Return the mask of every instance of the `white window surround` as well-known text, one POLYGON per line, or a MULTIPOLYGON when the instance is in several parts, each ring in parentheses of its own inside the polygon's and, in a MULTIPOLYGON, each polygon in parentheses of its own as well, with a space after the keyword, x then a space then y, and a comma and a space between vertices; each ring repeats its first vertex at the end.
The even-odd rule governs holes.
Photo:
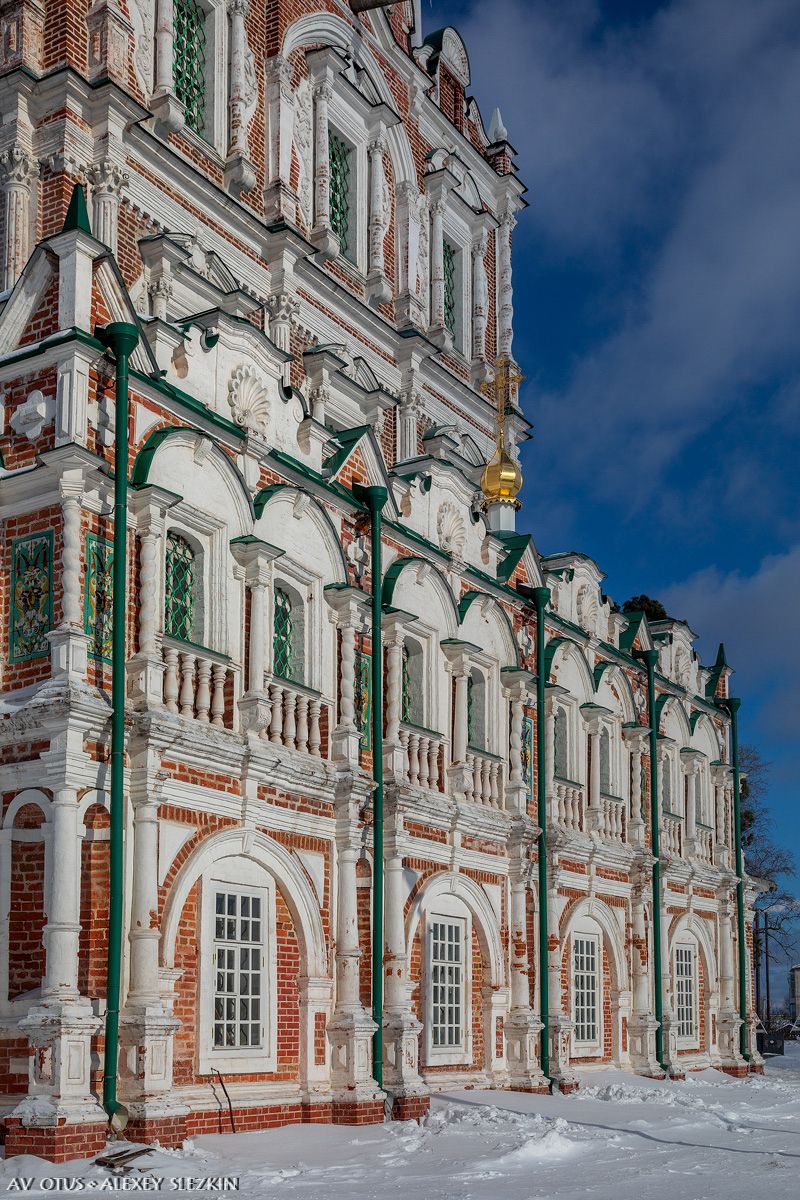
POLYGON ((470 668, 484 678, 484 746, 475 745, 472 748, 505 758, 504 748, 508 742, 507 705, 502 694, 499 666, 494 659, 485 654, 471 653, 470 658, 470 668))
POLYGON ((699 1022, 698 955, 698 946, 693 938, 685 937, 675 945, 673 956, 674 999, 678 1037, 677 1044, 680 1049, 698 1049, 700 1032, 699 1022))
POLYGON ((426 1061, 432 1066, 469 1064, 472 1059, 472 923, 470 910, 455 896, 443 896, 436 898, 432 909, 426 911, 424 916, 425 964, 424 1018, 426 1047, 426 1061), (457 924, 461 931, 461 946, 462 950, 460 1018, 461 1022, 461 1044, 457 1046, 435 1046, 433 1042, 433 1025, 432 1016, 433 992, 432 977, 433 927, 434 923, 457 924))
MULTIPOLYGON (((349 197, 347 250, 340 250, 338 259, 366 274, 367 264, 367 235, 366 206, 368 170, 367 144, 361 131, 356 133, 357 141, 344 127, 350 123, 339 118, 333 99, 330 103, 331 113, 328 126, 329 144, 332 133, 344 142, 350 151, 348 160, 350 169, 348 184, 349 197)), ((331 196, 333 190, 331 177, 331 196)))
POLYGON ((287 681, 298 683, 327 695, 334 689, 325 687, 326 681, 323 677, 323 666, 329 659, 323 652, 323 637, 333 638, 331 623, 321 620, 321 614, 328 608, 324 603, 322 580, 289 559, 284 554, 276 563, 273 575, 273 586, 267 590, 268 603, 267 624, 268 636, 267 655, 268 671, 272 673, 273 657, 274 608, 274 589, 279 588, 299 596, 303 602, 303 640, 302 659, 304 666, 304 678, 287 681))
POLYGON ((453 350, 466 359, 471 359, 472 267, 472 243, 476 235, 471 226, 464 217, 463 210, 468 206, 458 198, 458 205, 453 203, 453 196, 449 195, 443 215, 443 238, 455 249, 455 332, 453 336, 453 350))
POLYGON ((595 1038, 579 1038, 579 1028, 573 1034, 573 1053, 575 1057, 597 1057, 603 1054, 604 1038, 604 1019, 603 1006, 604 996, 603 941, 602 932, 594 922, 586 918, 573 925, 570 938, 570 970, 571 1012, 574 1020, 576 1013, 576 1005, 579 998, 576 988, 576 946, 584 948, 584 981, 583 996, 585 1001, 589 1000, 588 991, 591 987, 591 982, 586 968, 588 964, 585 955, 588 947, 594 947, 594 1016, 595 1038))
MULTIPOLYGON (((205 86, 206 97, 205 114, 205 129, 202 136, 185 124, 181 132, 186 139, 194 142, 207 153, 210 147, 222 157, 226 154, 228 135, 228 73, 229 51, 229 20, 227 10, 227 0, 195 0, 206 15, 205 23, 206 37, 205 86)), ((174 92, 174 76, 170 87, 174 92)))
POLYGON ((420 704, 416 711, 421 711, 420 720, 412 722, 442 735, 449 726, 449 720, 440 713, 439 702, 440 693, 438 685, 441 656, 438 652, 438 635, 436 630, 420 619, 416 619, 404 640, 420 647, 422 656, 420 704))
POLYGON ((254 862, 240 858, 228 858, 208 869, 201 878, 201 912, 198 1061, 198 1073, 209 1074, 214 1070, 232 1073, 266 1073, 277 1069, 277 957, 275 927, 275 886, 271 876, 254 862), (217 891, 234 892, 244 895, 259 895, 262 907, 261 1019, 263 1027, 260 1047, 231 1048, 215 1049, 213 1042, 215 979, 215 898, 217 891))
MULTIPOLYGON (((166 526, 166 533, 173 532, 185 538, 196 552, 196 596, 195 635, 192 640, 202 647, 237 659, 241 645, 239 631, 230 629, 228 618, 229 591, 233 578, 233 560, 230 554, 227 531, 223 523, 181 502, 171 510, 166 526)), ((166 536, 162 552, 162 593, 166 564, 166 536)), ((162 621, 164 604, 162 599, 162 621)))
POLYGON ((578 701, 570 695, 559 695, 555 703, 557 708, 561 708, 566 713, 566 754, 567 770, 566 781, 582 786, 586 783, 586 739, 583 729, 583 722, 580 714, 578 701))

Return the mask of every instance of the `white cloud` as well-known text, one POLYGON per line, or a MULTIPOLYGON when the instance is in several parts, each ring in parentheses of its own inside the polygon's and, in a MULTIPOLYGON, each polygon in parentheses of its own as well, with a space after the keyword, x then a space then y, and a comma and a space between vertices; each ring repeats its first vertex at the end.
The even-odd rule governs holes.
POLYGON ((705 661, 713 660, 718 640, 724 641, 728 660, 735 670, 731 689, 746 702, 756 695, 760 696, 758 711, 753 715, 764 738, 797 742, 800 729, 800 642, 793 618, 800 595, 800 544, 783 554, 766 557, 753 574, 747 575, 735 570, 726 573, 712 567, 660 591, 659 595, 670 613, 687 621, 700 635, 700 648, 705 661), (713 632, 714 642, 704 639, 702 634, 713 632))

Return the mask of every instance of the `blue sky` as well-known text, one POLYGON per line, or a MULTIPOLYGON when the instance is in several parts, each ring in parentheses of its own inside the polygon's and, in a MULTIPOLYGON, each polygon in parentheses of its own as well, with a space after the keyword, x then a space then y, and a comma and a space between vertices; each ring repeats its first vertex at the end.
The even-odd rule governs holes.
POLYGON ((796 614, 800 583, 800 256, 800 4, 795 0, 555 0, 423 0, 424 29, 457 26, 471 55, 472 86, 486 121, 499 104, 531 202, 515 233, 515 353, 528 377, 521 400, 535 431, 524 452, 527 501, 520 522, 544 553, 575 548, 591 554, 607 574, 607 592, 620 602, 644 590, 696 629, 704 662, 724 639, 742 703, 742 734, 773 763, 771 801, 777 836, 800 853, 795 803, 800 719, 800 642, 796 614))

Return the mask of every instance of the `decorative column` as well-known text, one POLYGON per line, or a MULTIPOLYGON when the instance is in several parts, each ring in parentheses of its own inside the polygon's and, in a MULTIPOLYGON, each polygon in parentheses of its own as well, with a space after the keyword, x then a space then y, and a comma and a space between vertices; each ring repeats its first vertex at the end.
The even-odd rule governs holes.
POLYGON ((408 977, 407 943, 404 911, 408 888, 404 884, 401 842, 403 826, 402 816, 395 807, 387 821, 384 832, 385 863, 384 869, 385 921, 385 945, 384 958, 385 988, 383 1025, 384 1085, 393 1098, 393 1117, 403 1119, 417 1117, 428 1108, 428 1090, 418 1072, 419 1036, 423 1027, 412 1011, 412 985, 408 977))
POLYGON ((589 703, 581 706, 581 712, 589 739, 589 756, 590 764, 588 786, 587 831, 600 833, 604 832, 605 824, 600 792, 600 736, 603 717, 609 715, 608 711, 600 706, 589 703))
POLYGON ((268 657, 267 613, 273 578, 273 562, 284 552, 252 536, 248 535, 231 541, 231 552, 244 574, 244 583, 250 597, 250 611, 247 690, 238 702, 242 729, 249 735, 266 738, 271 720, 271 701, 265 680, 268 657))
MULTIPOLYGON (((299 309, 299 303, 285 292, 279 292, 267 298, 266 305, 266 311, 268 315, 269 336, 276 346, 287 355, 291 355, 291 332, 293 320, 299 309)), ((291 363, 288 358, 283 367, 283 379, 285 384, 289 384, 291 363)))
POLYGON ((325 588, 325 598, 335 613, 335 623, 340 635, 340 688, 337 724, 331 736, 332 757, 358 768, 361 736, 355 721, 355 693, 356 633, 365 627, 365 595, 355 588, 329 588, 325 588))
POLYGON ((632 944, 631 948, 633 995, 633 1011, 628 1025, 630 1058, 633 1070, 642 1075, 659 1078, 664 1074, 656 1060, 655 1035, 658 1024, 652 1010, 651 990, 648 966, 651 951, 648 943, 645 917, 647 896, 652 884, 644 869, 635 879, 631 897, 631 928, 632 944))
POLYGON ((330 161, 329 138, 329 103, 332 96, 332 84, 326 79, 315 86, 314 93, 315 106, 314 113, 314 132, 315 223, 309 239, 324 259, 336 258, 340 250, 339 239, 332 229, 330 221, 330 161))
POLYGON ((139 545, 139 594, 136 598, 138 615, 138 649, 128 662, 128 690, 133 708, 141 709, 159 709, 166 703, 168 708, 178 697, 171 698, 169 688, 165 688, 165 666, 163 646, 164 620, 163 550, 168 511, 179 501, 179 496, 153 485, 130 492, 129 507, 136 522, 139 545))
POLYGON ((6 290, 14 286, 32 251, 33 187, 39 172, 38 162, 29 154, 18 146, 14 144, 0 155, 0 179, 3 188, 5 216, 3 285, 6 290))
POLYGON ((92 188, 93 219, 92 228, 94 236, 117 255, 118 221, 122 187, 127 187, 129 180, 129 173, 111 160, 105 160, 89 168, 87 176, 92 188))
POLYGON ((522 742, 524 707, 526 701, 533 701, 536 693, 535 675, 523 670, 504 668, 501 673, 503 685, 503 694, 510 704, 508 775, 508 783, 505 794, 505 807, 508 812, 526 815, 527 809, 527 788, 523 773, 522 742))
POLYGON ((421 409, 420 397, 416 392, 410 391, 404 395, 397 410, 397 457, 399 462, 418 456, 418 420, 421 409))
POLYGON ((684 857, 689 858, 695 857, 697 850, 696 809, 696 777, 700 763, 699 752, 688 749, 682 749, 680 755, 684 788, 685 828, 685 834, 684 857))
POLYGON ((158 924, 159 898, 158 888, 159 808, 164 777, 158 751, 132 741, 129 751, 131 758, 130 800, 133 813, 133 848, 131 870, 131 902, 129 931, 130 969, 128 992, 120 1023, 121 1058, 120 1075, 121 1089, 130 1113, 132 1136, 147 1136, 149 1122, 179 1121, 188 1110, 172 1096, 172 1055, 174 1034, 180 1026, 162 992, 162 980, 159 965, 160 928, 158 924))
POLYGON ((358 1107, 382 1102, 382 1095, 371 1074, 372 1040, 376 1025, 360 1001, 360 968, 361 950, 359 942, 356 873, 356 865, 361 855, 362 839, 359 823, 359 796, 353 785, 354 777, 350 770, 342 768, 336 787, 338 889, 336 906, 335 1009, 327 1028, 332 1050, 332 1074, 334 1122, 350 1122, 358 1107))
POLYGON ((512 358, 513 326, 513 298, 511 242, 512 232, 516 222, 513 213, 508 212, 501 217, 496 237, 498 280, 498 356, 512 358))
POLYGON ((76 464, 69 464, 59 484, 62 506, 62 542, 60 563, 62 591, 62 618, 60 624, 47 635, 51 645, 52 676, 66 678, 78 684, 86 680, 88 638, 83 629, 81 503, 85 484, 83 470, 76 464))
POLYGON ((402 661, 405 632, 402 621, 407 614, 389 613, 383 617, 383 637, 386 677, 386 724, 384 740, 384 773, 387 780, 401 783, 407 779, 407 761, 400 734, 400 727, 402 716, 402 661))
POLYGON ((718 893, 719 912, 718 919, 720 995, 720 1007, 717 1039, 722 1069, 728 1073, 747 1074, 747 1064, 740 1054, 740 1029, 742 1021, 737 1008, 734 984, 733 927, 733 908, 728 884, 721 887, 718 893))
POLYGON ((489 369, 486 360, 486 333, 489 309, 489 289, 485 261, 488 243, 488 233, 484 227, 477 240, 472 244, 472 376, 473 384, 478 385, 489 377, 489 369))
POLYGON ((294 96, 292 90, 292 68, 288 61, 279 54, 267 59, 265 67, 265 92, 267 123, 267 165, 266 216, 269 221, 277 221, 283 217, 295 217, 295 203, 291 187, 292 135, 294 119, 294 96))
POLYGON ((155 85, 150 107, 156 118, 156 122, 163 134, 178 132, 185 125, 185 112, 184 107, 175 94, 174 76, 174 26, 175 20, 173 0, 157 0, 156 7, 155 51, 155 85))
POLYGON ((715 833, 714 864, 724 869, 730 869, 730 853, 728 841, 726 814, 727 810, 726 799, 726 788, 731 774, 730 769, 727 765, 720 762, 711 763, 711 775, 714 792, 714 817, 715 833))
POLYGON ((511 955, 510 974, 510 1011, 504 1023, 510 1089, 529 1092, 548 1091, 548 1084, 541 1070, 538 1055, 538 1041, 543 1025, 531 1007, 531 967, 528 940, 527 899, 530 890, 532 868, 531 855, 537 832, 536 824, 526 817, 516 817, 509 839, 510 878, 510 907, 509 912, 511 955))
MULTIPOLYGON (((409 180, 400 180, 395 186, 396 218, 396 247, 400 284, 396 305, 396 316, 399 326, 422 328, 424 324, 424 307, 419 287, 422 248, 420 203, 421 199, 415 183, 409 180)), ((427 253, 427 227, 424 245, 427 253)), ((427 225, 429 219, 425 211, 424 218, 427 225)))
POLYGON ((562 959, 564 947, 561 938, 560 926, 561 906, 558 894, 561 872, 555 865, 551 872, 547 899, 549 936, 548 977, 550 1049, 550 1077, 557 1081, 562 1092, 568 1093, 577 1089, 578 1082, 570 1063, 572 1036, 575 1028, 570 1013, 562 1010, 562 959))
POLYGON ((46 951, 46 967, 42 993, 43 1000, 58 999, 71 1000, 78 996, 78 943, 80 928, 79 893, 80 864, 79 860, 78 813, 77 790, 65 786, 55 792, 52 806, 50 840, 52 872, 48 910, 48 921, 42 933, 46 951))
POLYGON ((115 0, 95 0, 85 17, 88 32, 89 52, 88 77, 92 80, 108 78, 123 86, 127 83, 127 72, 130 61, 133 27, 115 0))
POLYGON ((622 735, 629 749, 630 761, 630 811, 629 840, 632 844, 643 846, 645 825, 642 814, 642 757, 648 746, 649 728, 636 724, 623 726, 622 735))
POLYGON ((447 769, 448 789, 453 798, 463 801, 471 785, 471 772, 467 764, 468 722, 468 684, 470 668, 468 643, 451 640, 441 645, 447 660, 447 669, 454 682, 452 760, 447 769))
POLYGON ((555 772, 554 768, 555 750, 555 710, 557 693, 564 689, 559 688, 556 690, 551 686, 547 688, 545 707, 545 764, 544 762, 547 812, 550 821, 557 822, 558 816, 554 801, 554 784, 555 772))
POLYGON ((249 150, 246 120, 247 99, 246 60, 248 47, 245 22, 249 9, 249 0, 227 0, 227 9, 230 21, 230 57, 229 144, 225 167, 225 185, 235 196, 253 189, 257 176, 256 170, 249 158, 249 150))
POLYGON ((391 198, 385 172, 384 157, 386 149, 386 135, 381 131, 368 147, 369 171, 369 218, 368 222, 369 268, 367 284, 370 301, 374 305, 389 303, 392 296, 392 289, 385 271, 384 241, 391 222, 391 198))
POLYGON ((443 243, 443 216, 446 205, 446 190, 441 186, 432 198, 431 211, 430 259, 431 312, 429 334, 434 343, 442 349, 451 349, 453 342, 452 335, 445 323, 444 260, 443 243))

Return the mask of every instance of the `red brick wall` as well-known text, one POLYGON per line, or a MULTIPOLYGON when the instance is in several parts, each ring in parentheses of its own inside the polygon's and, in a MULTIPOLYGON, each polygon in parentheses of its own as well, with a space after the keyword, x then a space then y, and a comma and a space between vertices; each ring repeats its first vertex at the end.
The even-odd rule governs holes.
MULTIPOLYGON (((108 943, 109 889, 109 841, 86 838, 81 845, 81 873, 79 963, 78 985, 81 993, 93 998, 106 996, 106 960, 108 943)), ((85 829, 96 833, 109 828, 110 820, 108 810, 100 805, 92 805, 85 814, 85 829)))
MULTIPOLYGON (((45 847, 43 841, 33 842, 12 841, 9 928, 9 998, 13 999, 41 985, 45 970, 45 953, 41 934, 45 923, 44 898, 45 847)), ((37 805, 27 804, 16 814, 14 828, 18 830, 39 830, 44 822, 44 814, 37 805)))

